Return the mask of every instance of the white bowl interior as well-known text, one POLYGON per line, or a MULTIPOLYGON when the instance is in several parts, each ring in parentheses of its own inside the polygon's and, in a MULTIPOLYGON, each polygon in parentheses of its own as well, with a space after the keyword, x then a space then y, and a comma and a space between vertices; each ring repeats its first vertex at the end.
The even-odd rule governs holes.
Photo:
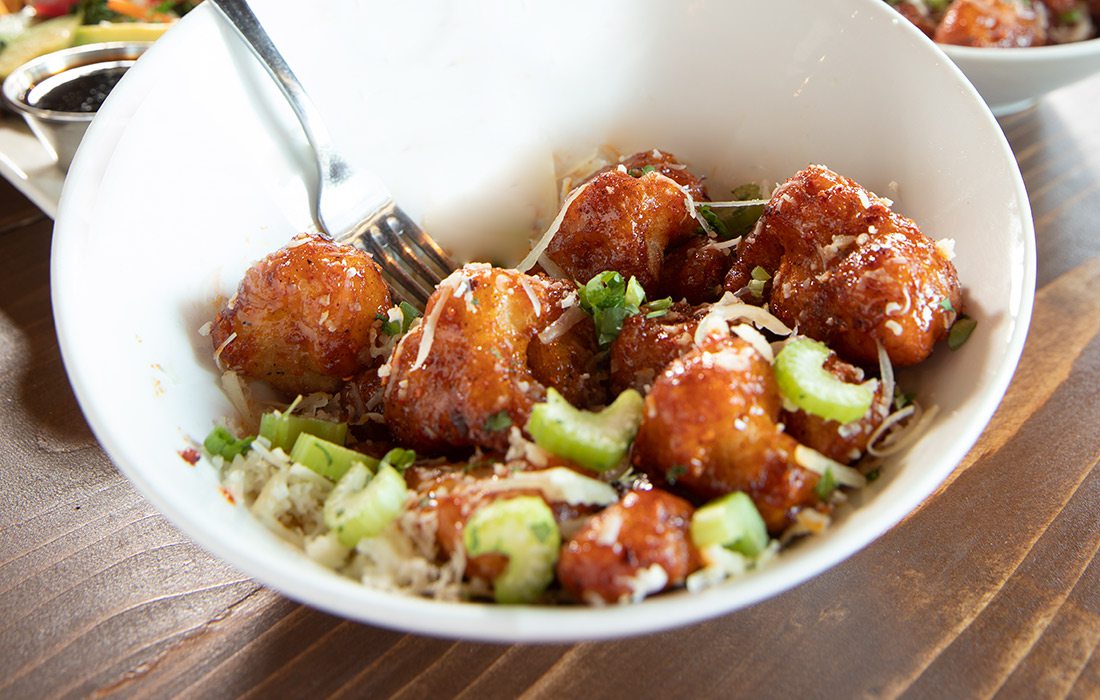
POLYGON ((954 237, 969 311, 980 323, 968 345, 955 354, 944 349, 910 379, 943 413, 921 442, 884 472, 826 534, 792 548, 766 569, 699 595, 663 595, 636 608, 546 609, 439 603, 369 590, 311 563, 221 496, 210 465, 189 466, 177 455, 231 408, 220 391, 208 341, 196 331, 214 312, 214 298, 231 294, 246 267, 311 224, 307 195, 313 167, 292 116, 260 69, 207 6, 194 11, 149 52, 112 94, 89 131, 68 178, 55 234, 53 270, 55 313, 65 361, 84 412, 107 452, 148 498, 196 541, 250 575, 301 601, 356 619, 429 634, 518 641, 599 638, 656 630, 730 611, 787 589, 852 554, 906 515, 948 475, 976 439, 1007 387, 1026 334, 1034 283, 1034 242, 1028 203, 1014 159, 992 117, 952 64, 879 0, 662 3, 658 0, 454 3, 329 3, 306 16, 280 3, 255 1, 255 9, 313 96, 351 158, 378 173, 409 212, 429 223, 437 236, 460 246, 483 232, 529 224, 545 214, 553 153, 613 144, 625 152, 659 145, 709 175, 712 192, 750 179, 783 179, 810 162, 822 162, 885 195, 897 183, 896 205, 934 237, 954 237), (928 129, 950 113, 952 129, 928 129))

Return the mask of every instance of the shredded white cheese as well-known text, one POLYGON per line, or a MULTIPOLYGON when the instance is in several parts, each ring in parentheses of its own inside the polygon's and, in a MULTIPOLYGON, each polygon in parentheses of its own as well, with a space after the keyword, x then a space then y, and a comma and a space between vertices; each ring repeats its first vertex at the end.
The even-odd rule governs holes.
POLYGON ((580 306, 571 306, 554 321, 538 334, 539 341, 544 344, 549 344, 557 340, 570 330, 573 326, 582 321, 587 315, 580 306))
MULTIPOLYGON (((586 183, 569 193, 557 215, 541 238, 515 269, 521 272, 528 272, 540 259, 559 229, 569 208, 579 195, 586 190, 591 183, 586 183)), ((546 267, 545 262, 542 267, 546 267)))
POLYGON ((774 357, 771 346, 763 335, 753 327, 745 324, 737 324, 731 328, 731 332, 747 342, 768 361, 769 365, 774 363, 774 357))
POLYGON ((861 488, 866 485, 866 478, 858 471, 829 458, 819 452, 803 445, 798 445, 793 453, 794 461, 804 468, 823 476, 827 470, 831 471, 837 483, 854 488, 861 488))

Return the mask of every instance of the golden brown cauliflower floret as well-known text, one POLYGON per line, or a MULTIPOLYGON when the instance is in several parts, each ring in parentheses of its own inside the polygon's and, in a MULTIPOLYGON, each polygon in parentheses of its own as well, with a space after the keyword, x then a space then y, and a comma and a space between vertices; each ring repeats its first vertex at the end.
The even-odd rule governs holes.
MULTIPOLYGON (((859 420, 843 424, 798 410, 782 412, 780 420, 785 426, 786 432, 799 442, 842 464, 849 464, 860 458, 866 450, 870 437, 888 415, 892 398, 884 398, 882 382, 878 382, 872 405, 867 414, 859 420)), ((862 384, 865 378, 862 370, 838 359, 835 354, 831 354, 823 367, 840 380, 850 384, 862 384)))
POLYGON ((1047 43, 1047 23, 1046 12, 1044 6, 1018 0, 954 0, 948 8, 934 35, 935 42, 976 47, 998 47, 1003 48, 1041 46, 1047 43))
POLYGON ((557 566, 557 574, 562 587, 578 600, 591 603, 615 603, 624 600, 638 601, 649 594, 682 584, 688 575, 699 567, 697 554, 690 538, 690 524, 694 508, 687 502, 659 488, 646 491, 630 491, 620 501, 597 514, 563 546, 557 566))
POLYGON ((657 380, 645 400, 644 417, 632 450, 632 462, 656 481, 667 483, 699 500, 709 500, 734 491, 745 491, 753 500, 772 534, 782 532, 800 509, 818 504, 814 489, 819 476, 798 466, 794 458, 797 442, 778 428, 781 400, 771 364, 748 343, 737 337, 713 338, 673 362, 657 380))
POLYGON ((895 366, 918 364, 930 354, 935 343, 946 335, 962 305, 961 291, 949 246, 932 242, 911 220, 890 210, 889 204, 853 181, 816 164, 798 173, 776 190, 758 226, 740 245, 738 259, 726 279, 727 290, 743 290, 757 265, 774 275, 765 296, 774 315, 803 334, 827 344, 844 359, 868 366, 878 362, 877 342, 882 344, 895 366))
POLYGON ((595 375, 595 336, 591 318, 584 316, 563 336, 549 343, 564 349, 537 348, 540 334, 563 314, 562 302, 576 296, 569 283, 471 263, 452 274, 430 297, 422 322, 414 326, 399 343, 391 358, 383 392, 384 417, 398 442, 423 452, 445 451, 450 448, 479 447, 502 451, 508 447, 509 426, 524 426, 534 403, 544 400, 547 385, 554 387, 576 405, 585 406, 602 401, 604 397, 595 375), (545 354, 532 364, 530 353, 545 354))
MULTIPOLYGON (((633 154, 621 160, 620 164, 626 169, 628 174, 640 176, 648 166, 681 185, 697 201, 709 199, 702 179, 693 173, 673 155, 656 149, 633 154)), ((619 165, 612 165, 601 170, 596 174, 619 168, 619 165)))
POLYGON ((366 253, 316 234, 301 234, 286 246, 263 259, 247 271, 236 294, 218 314, 211 329, 211 338, 221 366, 251 378, 262 380, 289 394, 304 394, 317 391, 334 392, 345 379, 372 365, 368 348, 377 329, 376 314, 384 313, 393 303, 379 269, 366 253))
POLYGON ((704 236, 696 235, 669 247, 662 265, 658 286, 653 290, 646 290, 651 298, 670 297, 676 300, 685 300, 690 303, 697 304, 716 301, 722 294, 724 279, 733 261, 731 248, 715 248, 714 241, 704 236))
POLYGON ((648 319, 644 313, 625 319, 621 332, 610 348, 611 394, 616 395, 631 387, 643 394, 647 393, 656 379, 672 361, 689 351, 694 345, 693 335, 700 320, 706 312, 706 307, 697 309, 687 304, 675 303, 666 315, 648 319))
POLYGON ((665 250, 669 245, 691 236, 698 226, 681 186, 656 170, 634 177, 624 170, 616 168, 601 172, 588 182, 569 205, 559 228, 548 246, 546 254, 566 275, 583 283, 602 271, 614 270, 626 277, 635 276, 646 289, 654 288, 659 277, 665 250))

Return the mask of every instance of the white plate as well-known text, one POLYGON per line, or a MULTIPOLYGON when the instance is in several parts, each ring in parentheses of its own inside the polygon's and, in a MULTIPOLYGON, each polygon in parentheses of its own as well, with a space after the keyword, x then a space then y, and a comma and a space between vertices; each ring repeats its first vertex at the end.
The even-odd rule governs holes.
POLYGON ((625 150, 665 147, 709 175, 711 192, 748 180, 784 178, 810 162, 822 162, 886 195, 897 182, 897 208, 916 219, 931 236, 957 239, 958 267, 978 329, 962 351, 938 355, 911 378, 924 400, 943 409, 929 433, 864 492, 827 534, 799 544, 761 571, 705 593, 662 595, 636 607, 544 608, 440 603, 370 590, 314 565, 218 494, 216 476, 205 462, 191 468, 176 454, 231 408, 217 387, 211 349, 195 330, 213 315, 213 297, 232 293, 245 268, 307 226, 310 160, 288 109, 257 66, 206 6, 190 14, 127 75, 94 122, 70 170, 56 231, 53 266, 55 312, 64 359, 85 414, 108 453, 144 494, 198 544, 293 598, 350 618, 423 633, 492 640, 547 641, 614 637, 686 624, 742 607, 794 586, 854 553, 904 517, 942 482, 974 443, 1009 383, 1026 334, 1034 287, 1035 247, 1028 202, 1016 163, 995 121, 955 66, 879 0, 663 3, 659 0, 518 2, 322 3, 303 16, 297 7, 257 0, 255 7, 354 159, 381 174, 407 210, 456 243, 456 221, 478 221, 471 232, 538 216, 537 207, 520 205, 545 188, 551 149, 579 151, 607 142, 625 150), (933 129, 947 114, 952 128, 933 129))

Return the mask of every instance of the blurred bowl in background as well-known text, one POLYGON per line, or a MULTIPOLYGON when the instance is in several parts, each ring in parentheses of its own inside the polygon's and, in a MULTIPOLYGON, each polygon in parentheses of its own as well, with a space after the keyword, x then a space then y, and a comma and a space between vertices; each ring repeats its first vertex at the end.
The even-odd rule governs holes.
POLYGON ((85 45, 53 52, 25 63, 10 74, 2 85, 3 102, 23 117, 36 136, 55 157, 60 168, 67 170, 89 124, 113 87, 152 43, 148 42, 114 42, 85 45))
POLYGON ((1045 94, 1100 72, 1100 38, 1058 45, 1021 48, 980 48, 939 44, 941 48, 972 82, 996 116, 1005 116, 1030 107, 1045 94))

